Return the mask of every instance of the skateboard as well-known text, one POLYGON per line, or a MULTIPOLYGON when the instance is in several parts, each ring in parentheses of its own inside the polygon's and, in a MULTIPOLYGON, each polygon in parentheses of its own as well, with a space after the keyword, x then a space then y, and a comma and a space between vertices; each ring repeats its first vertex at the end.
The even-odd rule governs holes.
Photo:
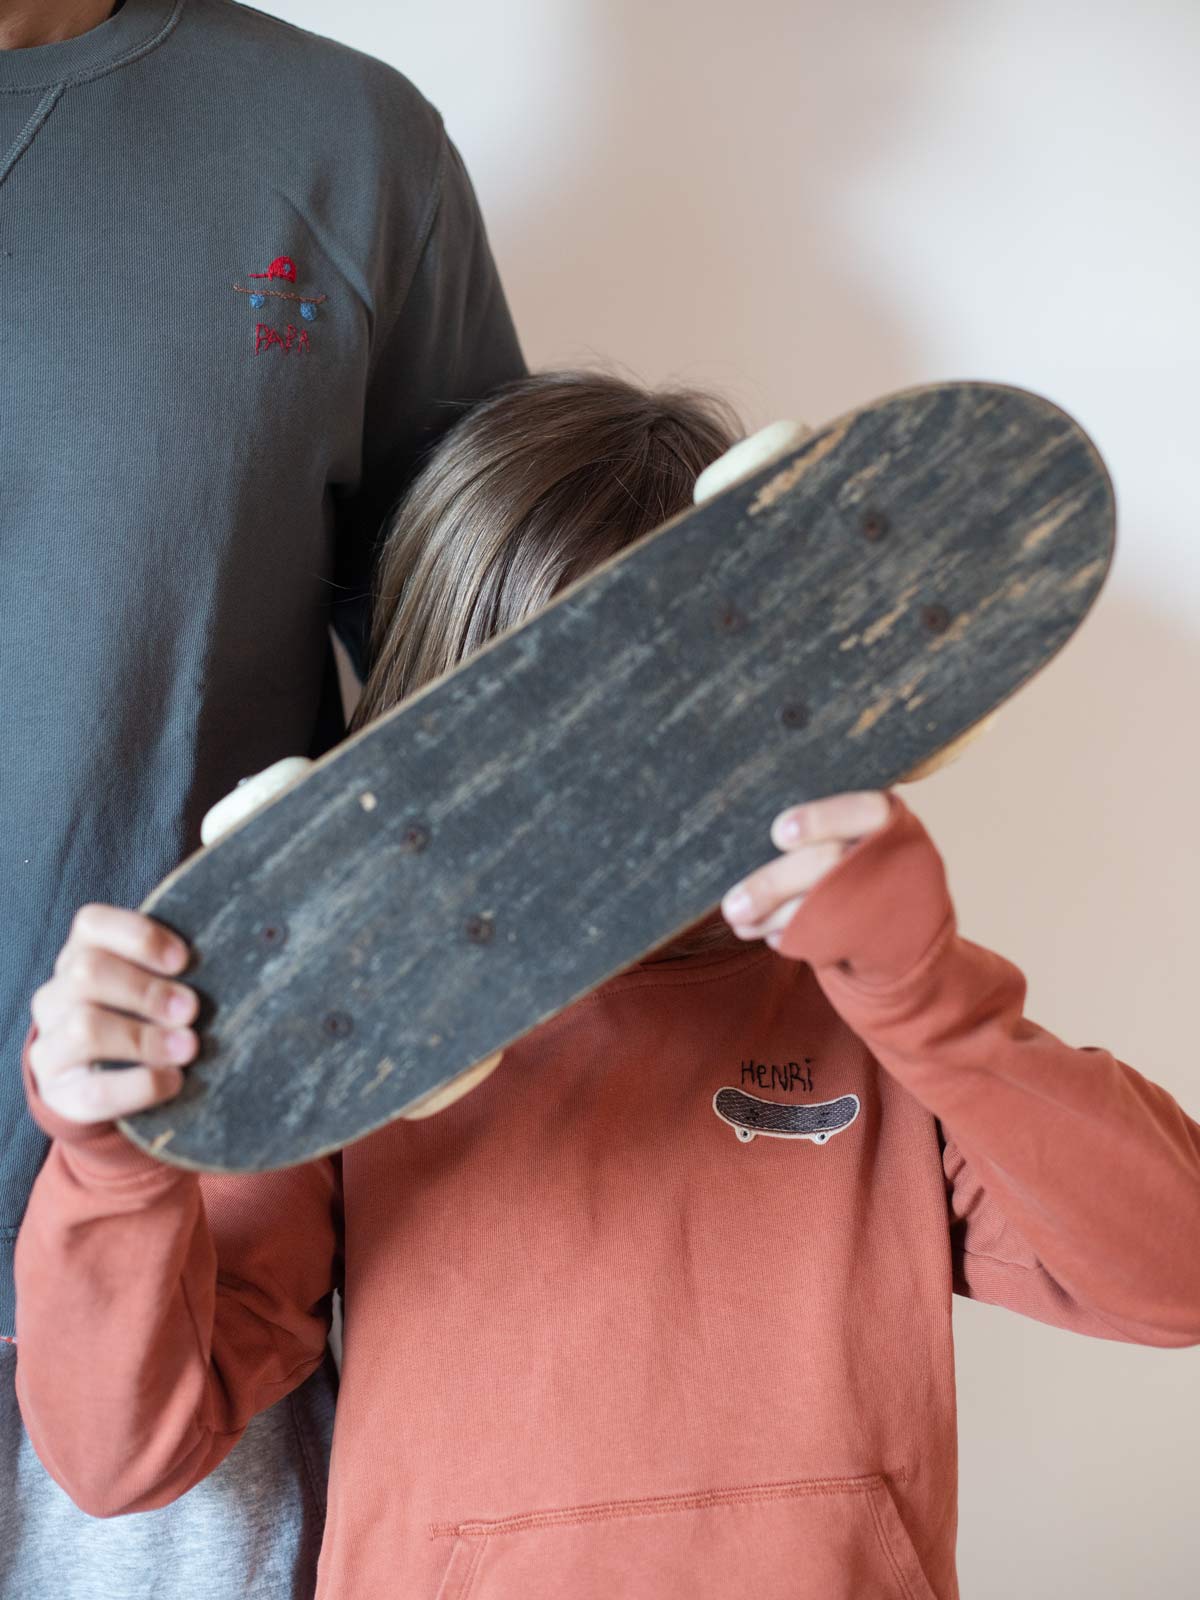
POLYGON ((732 1127, 741 1142, 748 1143, 759 1135, 778 1138, 805 1139, 817 1145, 825 1144, 832 1135, 851 1125, 858 1116, 860 1105, 857 1095, 849 1094, 831 1101, 801 1104, 792 1104, 766 1101, 736 1088, 726 1087, 716 1092, 712 1105, 718 1117, 732 1127))
MULTIPOLYGON (((275 801, 175 871, 141 907, 185 937, 195 953, 187 978, 201 994, 201 1052, 177 1098, 120 1124, 137 1146, 179 1167, 230 1172, 268 1170, 316 1158, 378 1129, 432 1090, 506 1046, 711 910, 728 887, 770 857, 769 824, 783 807, 844 790, 889 788, 1008 699, 1064 645, 1096 599, 1112 558, 1115 507, 1108 473, 1086 434, 1049 401, 1013 387, 967 382, 913 389, 864 407, 811 434, 781 458, 665 525, 563 592, 545 610, 335 749, 275 801)), ((742 1099, 727 1108, 740 1137, 782 1131, 742 1099)))

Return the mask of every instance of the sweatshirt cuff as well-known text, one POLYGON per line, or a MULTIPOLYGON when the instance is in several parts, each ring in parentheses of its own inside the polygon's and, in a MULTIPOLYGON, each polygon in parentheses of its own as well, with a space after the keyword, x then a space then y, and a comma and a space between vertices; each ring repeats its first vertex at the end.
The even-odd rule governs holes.
POLYGON ((778 950, 789 958, 806 961, 816 970, 834 968, 856 988, 890 988, 913 976, 955 935, 955 919, 943 862, 922 824, 895 795, 889 795, 891 815, 884 827, 860 842, 807 896, 784 931, 778 950))
POLYGON ((125 1138, 114 1121, 80 1125, 51 1110, 41 1096, 29 1062, 30 1047, 37 1035, 36 1026, 31 1026, 22 1051, 22 1075, 27 1105, 31 1116, 41 1130, 57 1143, 69 1148, 72 1165, 93 1177, 118 1181, 156 1174, 178 1178, 185 1175, 151 1158, 125 1138))

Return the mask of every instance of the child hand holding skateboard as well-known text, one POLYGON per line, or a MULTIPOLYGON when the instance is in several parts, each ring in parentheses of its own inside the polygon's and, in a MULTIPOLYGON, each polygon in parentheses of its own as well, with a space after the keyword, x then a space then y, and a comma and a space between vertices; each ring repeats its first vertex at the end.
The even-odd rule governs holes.
MULTIPOLYGON (((152 919, 124 909, 90 904, 78 912, 51 979, 36 992, 31 1007, 36 1033, 27 1055, 42 1104, 61 1118, 80 1125, 103 1124, 174 1097, 183 1085, 183 1069, 196 1055, 200 1040, 191 1026, 198 1013, 198 996, 179 978, 188 965, 187 945, 152 919), (127 1061, 134 1064, 120 1072, 94 1070, 96 1060, 127 1061)), ((855 844, 884 825, 889 815, 887 797, 868 793, 834 797, 783 812, 772 830, 772 840, 783 853, 725 896, 723 911, 734 933, 742 940, 762 939, 775 950, 804 899, 855 844)))
MULTIPOLYGON (((1102 1049, 1072 1049, 1025 1018, 1022 974, 959 935, 938 852, 896 797, 866 792, 781 811, 771 834, 778 856, 733 888, 715 916, 513 1044, 488 1080, 435 1118, 397 1121, 322 1161, 253 1177, 207 1177, 159 1164, 131 1146, 108 1120, 133 1097, 174 1093, 182 1057, 169 1056, 182 955, 149 920, 97 909, 80 917, 53 983, 40 993, 27 1061, 31 1108, 55 1139, 18 1243, 24 1415, 45 1463, 84 1507, 104 1516, 165 1504, 212 1471, 253 1415, 301 1381, 323 1356, 334 1288, 345 1295, 345 1353, 320 1589, 322 1595, 681 1600, 953 1599, 956 1466, 951 1290, 1097 1337, 1173 1347, 1200 1341, 1200 1129, 1164 1091, 1102 1049), (123 1090, 92 1085, 97 1054, 143 1062, 123 1090)), ((612 380, 536 378, 474 411, 437 450, 395 520, 383 558, 372 670, 359 727, 537 608, 569 581, 686 504, 696 475, 730 444, 729 429, 695 399, 648 396, 612 380)))
POLYGON ((886 797, 876 793, 841 795, 784 811, 773 824, 770 836, 780 855, 727 893, 722 902, 722 911, 739 939, 762 939, 775 950, 780 948, 785 931, 812 890, 862 840, 884 826, 890 814, 886 797))
POLYGON ((58 1116, 78 1125, 102 1124, 174 1096, 183 1085, 182 1069, 197 1053, 198 1038, 191 1026, 200 1008, 196 992, 178 979, 189 963, 188 946, 161 925, 132 911, 90 904, 77 913, 50 980, 34 994, 31 1009, 36 1035, 28 1049, 28 1060, 43 1104, 58 1116), (130 1062, 124 1071, 97 1071, 92 1064, 100 1060, 130 1062))

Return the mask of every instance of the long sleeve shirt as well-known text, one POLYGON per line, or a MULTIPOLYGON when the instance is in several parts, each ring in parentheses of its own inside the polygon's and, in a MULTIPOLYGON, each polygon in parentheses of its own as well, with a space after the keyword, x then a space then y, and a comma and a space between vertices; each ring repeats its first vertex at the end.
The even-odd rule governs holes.
POLYGON ((1200 1341, 1200 1131, 1166 1092, 1100 1049, 1073 1049, 1025 1019, 1020 971, 959 936, 940 860, 921 825, 897 802, 887 828, 860 845, 806 898, 781 947, 638 965, 524 1038, 478 1090, 433 1119, 394 1123, 328 1160, 255 1178, 205 1178, 154 1164, 109 1127, 79 1130, 37 1113, 56 1138, 18 1242, 22 1410, 42 1460, 83 1506, 103 1515, 163 1504, 213 1470, 252 1415, 302 1380, 322 1357, 334 1285, 345 1293, 345 1352, 319 1594, 594 1600, 641 1593, 663 1600, 953 1599, 957 1485, 951 1291, 1102 1338, 1175 1346, 1200 1341))
POLYGON ((77 907, 90 900, 133 905, 198 843, 199 818, 242 777, 294 752, 319 752, 341 733, 328 626, 360 652, 373 552, 384 517, 425 449, 467 406, 524 368, 471 184, 434 108, 391 67, 226 0, 128 0, 106 23, 63 43, 0 54, 0 903, 0 1336, 13 1334, 11 1246, 46 1143, 25 1113, 19 1062, 31 993, 46 979, 77 907))

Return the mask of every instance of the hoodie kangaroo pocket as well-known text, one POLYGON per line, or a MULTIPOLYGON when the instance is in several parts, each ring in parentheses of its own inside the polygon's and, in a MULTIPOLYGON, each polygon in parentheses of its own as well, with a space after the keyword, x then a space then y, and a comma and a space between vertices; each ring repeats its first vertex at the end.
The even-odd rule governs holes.
POLYGON ((597 1504, 435 1527, 433 1535, 455 1540, 437 1600, 641 1600, 728 1600, 740 1594, 759 1600, 936 1600, 882 1474, 760 1485, 597 1504))

